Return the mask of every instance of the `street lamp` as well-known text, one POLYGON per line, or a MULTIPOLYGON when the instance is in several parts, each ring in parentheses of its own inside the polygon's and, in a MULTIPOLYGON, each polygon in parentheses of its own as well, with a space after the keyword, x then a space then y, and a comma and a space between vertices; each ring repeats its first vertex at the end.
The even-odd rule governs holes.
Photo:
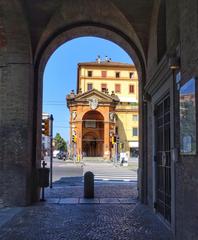
POLYGON ((170 56, 169 59, 169 68, 173 71, 174 71, 180 68, 180 58, 176 56, 170 56))

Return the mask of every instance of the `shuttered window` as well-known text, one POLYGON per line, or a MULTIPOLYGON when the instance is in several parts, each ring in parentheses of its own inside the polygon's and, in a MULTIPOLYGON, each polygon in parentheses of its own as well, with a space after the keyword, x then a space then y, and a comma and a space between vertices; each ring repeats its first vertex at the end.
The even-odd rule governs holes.
POLYGON ((129 93, 134 93, 134 85, 129 85, 129 93))
POLYGON ((120 93, 121 92, 121 88, 120 84, 115 84, 115 93, 120 93))

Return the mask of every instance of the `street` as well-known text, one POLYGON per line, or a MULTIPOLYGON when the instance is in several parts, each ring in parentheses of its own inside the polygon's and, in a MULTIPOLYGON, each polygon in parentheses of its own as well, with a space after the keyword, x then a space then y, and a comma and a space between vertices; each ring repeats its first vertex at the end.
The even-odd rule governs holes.
MULTIPOLYGON (((137 161, 132 161, 127 167, 121 166, 119 165, 115 166, 111 163, 99 162, 100 163, 87 161, 85 162, 75 163, 71 160, 62 161, 61 159, 53 158, 53 182, 55 182, 61 179, 62 178, 66 178, 83 177, 84 173, 88 171, 90 171, 94 173, 94 177, 96 182, 98 181, 108 182, 110 181, 125 182, 137 181, 137 161)), ((50 161, 49 157, 46 157, 45 160, 47 164, 47 167, 50 168, 50 161)))

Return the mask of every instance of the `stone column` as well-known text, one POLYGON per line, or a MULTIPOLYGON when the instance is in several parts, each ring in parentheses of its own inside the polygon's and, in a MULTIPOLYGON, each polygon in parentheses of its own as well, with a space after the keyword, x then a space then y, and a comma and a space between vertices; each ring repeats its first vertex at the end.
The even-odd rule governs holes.
POLYGON ((31 44, 27 20, 19 1, 1 1, 1 16, 0 23, 1 27, 0 32, 1 37, 0 56, 0 124, 0 196, 0 205, 7 206, 20 206, 29 205, 32 200, 32 195, 33 191, 35 196, 37 192, 36 182, 34 179, 36 167, 35 151, 35 144, 33 144, 33 133, 35 130, 33 123, 34 118, 33 113, 35 99, 34 98, 34 91, 35 87, 33 66, 32 61, 31 44))

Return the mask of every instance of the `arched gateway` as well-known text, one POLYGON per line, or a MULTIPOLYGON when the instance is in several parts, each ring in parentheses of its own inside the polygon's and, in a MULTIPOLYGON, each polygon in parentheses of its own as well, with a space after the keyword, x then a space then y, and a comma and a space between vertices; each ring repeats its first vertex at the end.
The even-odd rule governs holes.
POLYGON ((111 118, 110 115, 115 112, 115 108, 119 101, 119 99, 114 93, 110 94, 101 92, 95 89, 84 93, 79 92, 76 96, 72 91, 67 97, 67 105, 70 111, 70 125, 71 129, 70 134, 71 138, 75 136, 75 140, 73 143, 75 147, 73 147, 74 154, 80 157, 86 156, 91 157, 102 157, 105 159, 110 159, 112 154, 112 147, 110 141, 110 136, 115 133, 115 118, 111 118))

